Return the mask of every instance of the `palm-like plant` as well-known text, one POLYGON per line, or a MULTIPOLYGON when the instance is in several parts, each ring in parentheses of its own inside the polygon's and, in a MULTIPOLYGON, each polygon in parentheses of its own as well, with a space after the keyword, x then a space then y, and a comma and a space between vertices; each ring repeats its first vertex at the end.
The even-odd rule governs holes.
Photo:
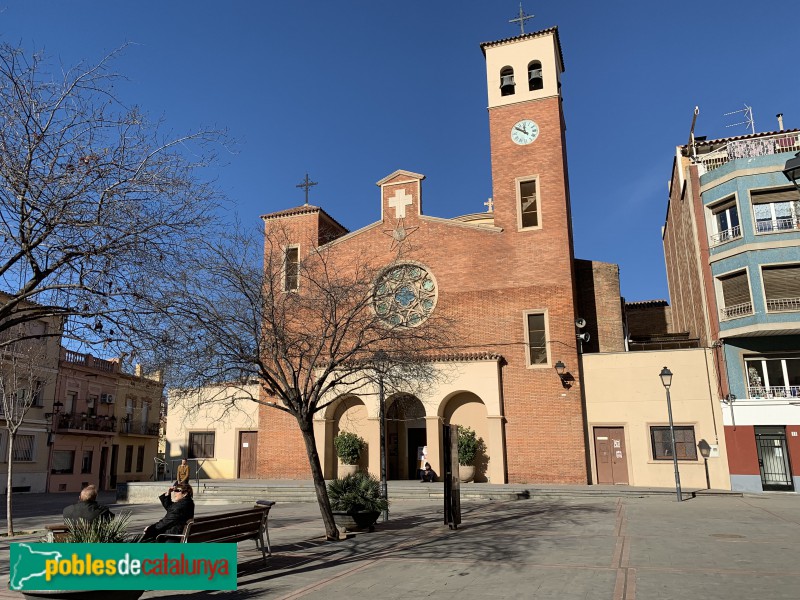
POLYGON ((62 541, 68 543, 119 543, 139 540, 132 539, 127 535, 126 531, 131 518, 131 513, 122 513, 111 519, 96 519, 91 522, 81 519, 74 520, 68 519, 64 521, 69 529, 62 541))
POLYGON ((381 497, 379 481, 368 473, 358 472, 341 478, 332 480, 328 485, 328 493, 332 510, 338 512, 343 512, 351 514, 361 512, 382 512, 388 508, 388 500, 381 497))

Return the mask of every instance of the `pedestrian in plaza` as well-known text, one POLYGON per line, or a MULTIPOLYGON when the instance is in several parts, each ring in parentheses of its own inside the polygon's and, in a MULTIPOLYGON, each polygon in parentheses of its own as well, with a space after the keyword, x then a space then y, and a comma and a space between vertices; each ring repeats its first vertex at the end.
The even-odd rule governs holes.
POLYGON ((181 462, 177 469, 177 475, 176 484, 188 484, 190 477, 190 468, 187 462, 187 459, 183 458, 181 462))
POLYGON ((82 489, 79 495, 79 502, 66 507, 63 511, 63 517, 65 521, 70 520, 84 520, 90 523, 98 519, 110 520, 115 517, 108 507, 97 502, 97 497, 98 493, 95 485, 88 485, 82 489))
POLYGON ((141 542, 154 541, 157 536, 163 534, 181 534, 188 520, 193 518, 195 508, 193 500, 193 491, 191 485, 183 483, 172 486, 163 494, 158 497, 162 505, 167 511, 166 515, 156 523, 145 528, 141 542))

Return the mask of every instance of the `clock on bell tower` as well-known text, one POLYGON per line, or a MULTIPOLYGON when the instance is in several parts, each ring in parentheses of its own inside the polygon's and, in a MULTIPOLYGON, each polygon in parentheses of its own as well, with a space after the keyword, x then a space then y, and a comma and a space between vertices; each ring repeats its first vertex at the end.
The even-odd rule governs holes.
POLYGON ((553 228, 570 231, 565 147, 560 78, 564 70, 562 54, 557 27, 481 44, 486 61, 494 207, 494 224, 506 230, 547 238, 547 230, 553 228))

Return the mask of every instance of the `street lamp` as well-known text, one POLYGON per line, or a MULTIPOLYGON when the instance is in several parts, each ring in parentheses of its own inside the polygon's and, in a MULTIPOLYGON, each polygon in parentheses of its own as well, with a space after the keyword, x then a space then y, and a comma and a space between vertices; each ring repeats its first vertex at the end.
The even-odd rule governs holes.
POLYGON ((671 404, 670 389, 673 373, 665 366, 660 373, 661 380, 666 392, 667 405, 668 409, 671 449, 675 473, 676 493, 678 502, 682 501, 682 495, 676 450, 675 443, 675 436, 671 404))
POLYGON ((797 189, 800 190, 800 152, 798 152, 794 158, 790 159, 785 163, 785 167, 783 171, 784 176, 791 182, 792 182, 797 189))
POLYGON ((708 465, 708 459, 710 455, 711 451, 711 447, 705 439, 701 439, 698 444, 698 448, 702 457, 703 457, 705 465, 705 473, 706 477, 707 489, 710 489, 710 481, 708 465))
MULTIPOLYGON (((379 444, 380 460, 380 484, 381 496, 384 500, 388 500, 387 470, 386 467, 386 430, 385 407, 384 375, 388 365, 388 356, 385 351, 379 350, 374 353, 373 358, 373 364, 378 376, 379 400, 379 418, 380 440, 379 444)), ((382 511, 382 522, 388 522, 388 507, 382 511)))

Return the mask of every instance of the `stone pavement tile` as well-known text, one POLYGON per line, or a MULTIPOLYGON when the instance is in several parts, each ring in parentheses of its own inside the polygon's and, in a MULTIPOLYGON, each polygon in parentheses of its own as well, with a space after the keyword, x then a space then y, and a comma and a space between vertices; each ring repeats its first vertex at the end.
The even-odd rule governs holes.
POLYGON ((710 573, 663 572, 636 569, 636 600, 675 600, 675 598, 694 598, 738 600, 797 600, 800 596, 800 578, 782 575, 748 575, 710 573))

